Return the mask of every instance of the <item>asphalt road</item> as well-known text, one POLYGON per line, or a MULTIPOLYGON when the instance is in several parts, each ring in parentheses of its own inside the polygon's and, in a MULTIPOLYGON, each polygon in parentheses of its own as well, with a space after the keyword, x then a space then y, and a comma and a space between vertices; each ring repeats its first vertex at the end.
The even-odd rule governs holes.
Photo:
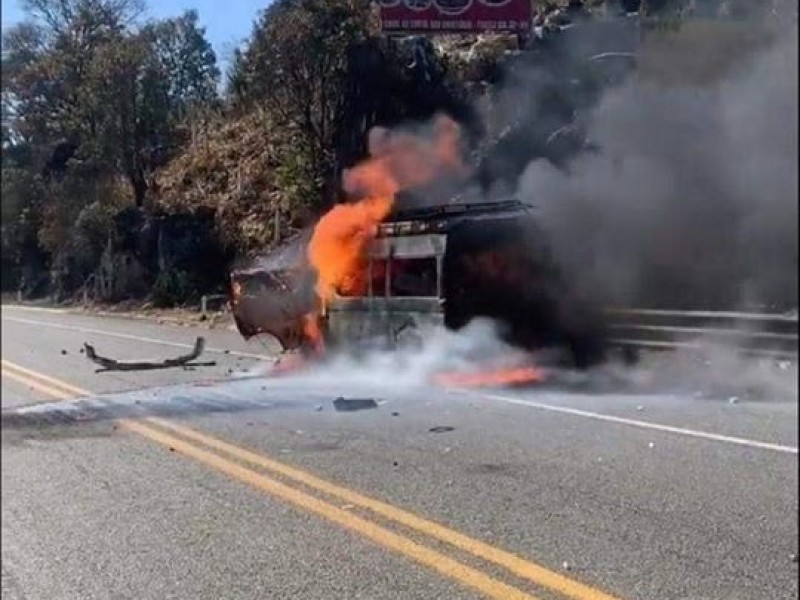
POLYGON ((99 373, 79 350, 87 340, 102 354, 128 359, 179 355, 192 346, 197 329, 4 306, 2 310, 2 598, 63 599, 462 598, 576 598, 776 600, 798 596, 798 396, 781 381, 756 399, 746 394, 752 382, 740 382, 727 373, 725 390, 706 393, 565 390, 557 384, 526 390, 447 391, 407 379, 411 375, 385 366, 359 379, 339 367, 321 375, 276 379, 241 373, 264 365, 263 346, 246 344, 229 330, 202 331, 216 366, 156 371, 99 373), (376 399, 376 408, 340 413, 332 405, 336 396, 376 399))

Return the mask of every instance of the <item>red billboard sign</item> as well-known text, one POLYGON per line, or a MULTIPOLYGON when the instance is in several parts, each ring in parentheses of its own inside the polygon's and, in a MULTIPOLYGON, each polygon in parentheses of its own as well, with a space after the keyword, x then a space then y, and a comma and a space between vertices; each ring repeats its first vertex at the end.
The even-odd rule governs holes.
POLYGON ((524 33, 530 31, 531 21, 531 0, 378 0, 382 30, 386 33, 475 33, 498 32, 524 33))

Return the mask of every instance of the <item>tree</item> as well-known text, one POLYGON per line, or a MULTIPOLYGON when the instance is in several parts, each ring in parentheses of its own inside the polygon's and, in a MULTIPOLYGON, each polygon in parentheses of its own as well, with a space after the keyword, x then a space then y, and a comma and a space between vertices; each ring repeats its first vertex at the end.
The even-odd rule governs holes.
POLYGON ((349 53, 352 47, 366 39, 370 20, 368 4, 357 0, 279 0, 265 10, 256 24, 249 44, 245 50, 235 55, 233 69, 229 79, 229 90, 238 104, 246 106, 261 102, 281 126, 297 132, 297 152, 304 153, 306 157, 292 162, 310 165, 315 173, 304 172, 303 176, 320 181, 323 189, 319 189, 319 205, 331 200, 331 185, 336 176, 336 157, 333 151, 347 103, 349 53))
MULTIPOLYGON (((216 102, 219 75, 214 54, 193 10, 175 18, 141 25, 137 20, 142 10, 141 0, 27 0, 22 4, 30 19, 3 33, 2 81, 3 215, 11 224, 3 229, 3 249, 37 247, 50 262, 67 265, 69 286, 95 269, 113 213, 131 199, 142 207, 152 184, 154 171, 176 153, 186 137, 185 122, 193 112, 216 102), (127 181, 130 191, 120 184, 127 181)), ((11 253, 24 263, 26 252, 11 253)), ((11 270, 3 262, 4 275, 11 270)))

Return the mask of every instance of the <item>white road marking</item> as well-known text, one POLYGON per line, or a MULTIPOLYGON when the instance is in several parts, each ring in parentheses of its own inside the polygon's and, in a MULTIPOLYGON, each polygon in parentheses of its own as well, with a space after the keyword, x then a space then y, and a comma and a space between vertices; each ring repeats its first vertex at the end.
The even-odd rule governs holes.
POLYGON ((708 432, 632 419, 562 406, 553 405, 515 397, 477 392, 473 390, 460 389, 459 392, 509 404, 529 407, 547 411, 565 414, 636 427, 691 437, 790 454, 798 455, 798 448, 789 446, 708 432))
MULTIPOLYGON (((106 336, 174 347, 193 349, 195 344, 190 344, 168 341, 160 339, 106 331, 98 329, 67 325, 22 318, 4 316, 3 320, 26 324, 50 327, 58 329, 77 331, 79 332, 106 336)), ((243 352, 210 347, 205 349, 206 352, 225 354, 242 357, 258 359, 263 360, 271 357, 266 355, 243 352)))

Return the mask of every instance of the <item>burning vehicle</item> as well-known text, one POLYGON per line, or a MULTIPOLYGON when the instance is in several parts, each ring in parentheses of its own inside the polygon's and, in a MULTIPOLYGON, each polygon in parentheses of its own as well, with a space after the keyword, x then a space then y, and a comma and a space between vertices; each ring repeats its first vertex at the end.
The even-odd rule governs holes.
POLYGON ((309 239, 297 242, 293 258, 231 273, 230 301, 237 328, 246 339, 264 333, 274 336, 285 350, 320 357, 327 349, 350 349, 364 345, 391 348, 423 340, 432 327, 459 330, 480 316, 498 323, 502 340, 525 351, 544 348, 563 349, 575 367, 588 367, 604 358, 604 337, 598 313, 576 298, 556 268, 531 207, 514 200, 486 202, 460 202, 456 200, 434 205, 410 202, 411 194, 450 177, 463 182, 468 171, 461 161, 460 131, 456 122, 441 116, 427 134, 378 130, 370 131, 370 157, 343 174, 343 186, 350 200, 336 205, 317 222, 309 239))
POLYGON ((514 200, 496 202, 442 205, 433 207, 395 211, 379 225, 374 238, 366 244, 357 284, 323 302, 315 292, 318 277, 305 261, 289 267, 236 270, 231 275, 231 304, 238 331, 246 338, 266 333, 275 337, 285 351, 298 350, 307 355, 318 353, 324 348, 347 349, 363 345, 391 348, 421 342, 433 327, 459 330, 480 316, 497 322, 502 340, 515 347, 530 350, 549 348, 565 350, 573 366, 584 368, 601 361, 604 355, 604 338, 599 314, 574 299, 558 271, 537 228, 533 209, 514 200))

